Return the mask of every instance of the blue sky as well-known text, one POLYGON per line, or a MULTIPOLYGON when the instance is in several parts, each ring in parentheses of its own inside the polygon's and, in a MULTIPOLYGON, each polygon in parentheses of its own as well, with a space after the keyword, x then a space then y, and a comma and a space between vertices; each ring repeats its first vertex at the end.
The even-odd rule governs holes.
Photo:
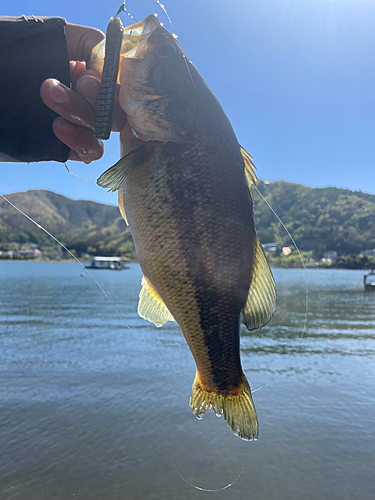
MULTIPOLYGON (((314 187, 335 186, 375 193, 375 60, 375 0, 204 0, 164 0, 181 44, 219 99, 232 122, 240 143, 254 156, 260 178, 271 181, 281 179, 314 187)), ((0 193, 7 193, 39 188, 48 189, 75 199, 87 199, 116 204, 116 196, 91 183, 80 180, 67 173, 64 166, 58 163, 22 164, 4 164, 0 165, 0 193)), ((109 17, 115 15, 121 0, 17 0, 1 6, 2 15, 32 15, 63 16, 70 22, 93 26, 105 30, 109 17)), ((69 161, 69 168, 78 174, 93 180, 119 159, 118 136, 112 133, 103 158, 89 166, 69 161)), ((155 11, 168 29, 168 22, 160 7, 152 0, 127 0, 127 8, 138 20, 155 11)))

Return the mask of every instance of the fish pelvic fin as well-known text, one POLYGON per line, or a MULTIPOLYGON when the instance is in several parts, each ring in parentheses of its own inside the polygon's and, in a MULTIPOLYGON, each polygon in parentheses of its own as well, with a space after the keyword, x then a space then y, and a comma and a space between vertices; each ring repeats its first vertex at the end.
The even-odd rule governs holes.
POLYGON ((192 393, 190 399, 190 404, 193 413, 199 420, 212 407, 217 416, 224 415, 224 418, 234 434, 245 440, 249 441, 258 439, 259 428, 257 416, 249 384, 244 374, 242 374, 242 381, 235 394, 226 394, 207 390, 202 385, 198 371, 197 371, 192 388, 192 393))
POLYGON ((140 317, 154 323, 157 327, 161 327, 168 321, 175 321, 167 307, 149 280, 143 276, 141 284, 143 286, 139 295, 138 312, 140 317))
POLYGON ((262 247, 257 237, 254 244, 253 269, 251 283, 245 305, 242 311, 242 321, 250 331, 260 328, 269 322, 275 312, 276 304, 276 290, 273 276, 262 247))
POLYGON ((114 165, 107 170, 98 178, 97 183, 100 187, 106 188, 110 191, 114 192, 122 188, 125 184, 127 179, 137 166, 145 162, 147 150, 144 146, 142 146, 130 152, 122 158, 114 165))

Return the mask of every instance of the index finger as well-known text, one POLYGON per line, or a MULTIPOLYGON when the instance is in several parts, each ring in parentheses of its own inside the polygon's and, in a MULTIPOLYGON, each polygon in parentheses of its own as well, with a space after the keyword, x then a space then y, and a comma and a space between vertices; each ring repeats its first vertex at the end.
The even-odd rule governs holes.
POLYGON ((93 48, 105 37, 104 33, 97 29, 68 23, 65 28, 66 37, 69 59, 70 60, 76 60, 85 61, 89 59, 93 48))

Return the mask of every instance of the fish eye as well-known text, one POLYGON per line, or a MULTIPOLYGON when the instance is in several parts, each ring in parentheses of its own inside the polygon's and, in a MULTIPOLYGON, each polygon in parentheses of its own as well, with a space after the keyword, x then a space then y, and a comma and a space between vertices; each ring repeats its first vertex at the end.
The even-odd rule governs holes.
POLYGON ((158 48, 158 54, 163 57, 171 57, 175 54, 176 50, 174 46, 172 44, 168 43, 162 43, 158 48))

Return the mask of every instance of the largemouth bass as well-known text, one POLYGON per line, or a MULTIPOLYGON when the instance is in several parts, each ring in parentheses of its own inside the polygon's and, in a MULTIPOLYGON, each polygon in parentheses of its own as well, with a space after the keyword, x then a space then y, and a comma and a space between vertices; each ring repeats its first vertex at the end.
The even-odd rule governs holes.
MULTIPOLYGON (((132 233, 139 262, 144 274, 138 309, 140 316, 160 326, 167 321, 177 321, 189 346, 197 366, 190 402, 194 415, 200 419, 211 406, 217 415, 223 415, 233 432, 243 439, 252 440, 258 438, 258 420, 249 385, 241 367, 240 354, 240 319, 251 330, 260 328, 270 320, 275 309, 275 287, 272 275, 254 228, 251 184, 256 181, 252 159, 239 144, 229 121, 221 106, 197 70, 187 57, 175 36, 163 28, 156 16, 151 15, 141 22, 125 28, 119 75, 120 85, 120 104, 137 139, 135 148, 98 178, 98 185, 118 192, 120 210, 132 233)), ((99 48, 93 54, 98 61, 99 48)))

